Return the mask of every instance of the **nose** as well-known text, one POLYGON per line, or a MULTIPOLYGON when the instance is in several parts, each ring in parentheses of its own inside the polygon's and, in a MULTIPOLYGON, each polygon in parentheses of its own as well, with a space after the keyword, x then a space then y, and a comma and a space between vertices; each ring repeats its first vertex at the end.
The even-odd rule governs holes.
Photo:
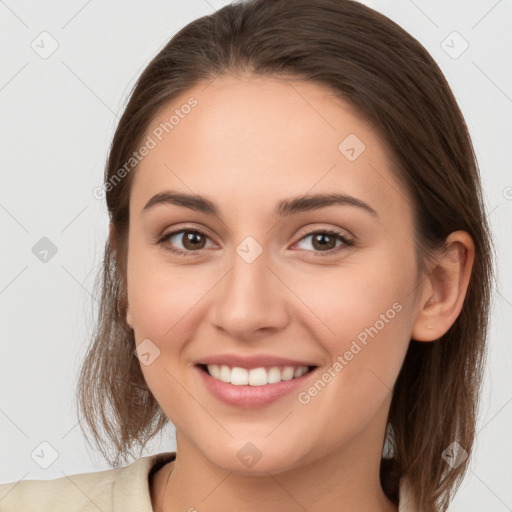
POLYGON ((271 263, 264 250, 254 261, 246 260, 235 252, 232 262, 232 266, 215 288, 211 304, 210 318, 215 328, 224 331, 237 340, 251 341, 262 336, 267 336, 273 332, 285 328, 290 319, 291 303, 289 302, 293 296, 276 271, 271 267, 271 263))

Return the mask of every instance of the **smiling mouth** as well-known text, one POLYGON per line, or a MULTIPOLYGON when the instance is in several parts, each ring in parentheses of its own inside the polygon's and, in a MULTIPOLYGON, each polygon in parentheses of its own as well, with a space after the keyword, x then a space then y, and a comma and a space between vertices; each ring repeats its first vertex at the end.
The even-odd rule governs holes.
POLYGON ((313 371, 318 366, 283 366, 261 367, 249 369, 238 367, 232 367, 227 365, 209 364, 197 364, 199 368, 216 380, 238 386, 262 386, 280 383, 279 382, 297 379, 313 371))

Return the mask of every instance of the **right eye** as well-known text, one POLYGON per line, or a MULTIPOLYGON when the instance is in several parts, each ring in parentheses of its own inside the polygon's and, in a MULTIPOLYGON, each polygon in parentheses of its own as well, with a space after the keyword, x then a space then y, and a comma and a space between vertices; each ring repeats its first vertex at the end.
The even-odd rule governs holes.
POLYGON ((209 239, 209 237, 201 231, 194 229, 183 229, 171 232, 165 235, 158 240, 158 243, 163 245, 165 249, 177 254, 184 256, 190 255, 204 250, 203 243, 202 245, 201 240, 209 239), (176 248, 167 242, 171 241, 174 237, 177 241, 181 240, 181 243, 185 249, 176 248), (200 247, 196 246, 200 245, 200 247))

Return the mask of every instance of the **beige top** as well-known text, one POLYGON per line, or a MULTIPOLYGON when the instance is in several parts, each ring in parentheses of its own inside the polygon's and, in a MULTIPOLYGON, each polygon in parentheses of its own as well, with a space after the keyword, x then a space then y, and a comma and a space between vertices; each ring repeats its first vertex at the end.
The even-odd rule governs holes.
MULTIPOLYGON (((0 512, 99 512, 153 512, 151 504, 149 481, 150 474, 175 458, 177 452, 166 452, 139 458, 127 466, 101 471, 77 474, 50 480, 30 480, 0 484, 0 512)), ((409 496, 405 485, 400 486, 399 512, 414 512, 411 506, 406 504, 409 496)))

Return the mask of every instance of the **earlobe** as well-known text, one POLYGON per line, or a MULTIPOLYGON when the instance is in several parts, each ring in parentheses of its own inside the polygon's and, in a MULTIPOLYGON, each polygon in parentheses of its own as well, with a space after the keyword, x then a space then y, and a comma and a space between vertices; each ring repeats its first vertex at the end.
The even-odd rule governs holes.
MULTIPOLYGON (((123 292, 121 301, 121 305, 126 307, 126 311, 125 320, 129 327, 133 329, 133 320, 129 305, 125 294, 127 293, 123 292)), ((115 228, 112 222, 110 222, 109 227, 109 242, 111 249, 115 252, 117 248, 115 237, 115 228)))
POLYGON ((128 326, 132 329, 134 329, 133 324, 133 318, 128 300, 126 293, 127 292, 123 292, 123 298, 122 296, 120 307, 126 310, 125 316, 125 320, 128 326))
POLYGON ((129 326, 129 327, 133 329, 133 320, 129 306, 127 306, 126 313, 126 321, 129 326))
POLYGON ((427 281, 429 285, 421 299, 418 314, 410 337, 417 341, 425 342, 437 340, 445 334, 453 324, 461 312, 469 283, 474 260, 474 244, 469 234, 463 231, 457 231, 452 233, 447 237, 445 250, 440 255, 427 281))
MULTIPOLYGON (((418 306, 420 309, 411 334, 412 339, 423 342, 433 341, 439 338, 437 331, 434 327, 435 313, 434 307, 435 297, 434 276, 432 275, 426 279, 425 289, 418 306)), ((435 325, 439 328, 439 323, 435 325)))

